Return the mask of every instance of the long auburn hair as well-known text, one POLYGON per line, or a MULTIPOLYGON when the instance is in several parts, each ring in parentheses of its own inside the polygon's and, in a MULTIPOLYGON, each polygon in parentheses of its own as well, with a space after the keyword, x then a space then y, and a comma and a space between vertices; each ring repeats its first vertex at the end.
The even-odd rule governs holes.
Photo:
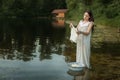
MULTIPOLYGON (((83 13, 88 13, 90 17, 89 20, 90 22, 94 22, 94 18, 91 10, 87 10, 83 13)), ((93 24, 92 31, 93 33, 94 30, 94 26, 93 24)))

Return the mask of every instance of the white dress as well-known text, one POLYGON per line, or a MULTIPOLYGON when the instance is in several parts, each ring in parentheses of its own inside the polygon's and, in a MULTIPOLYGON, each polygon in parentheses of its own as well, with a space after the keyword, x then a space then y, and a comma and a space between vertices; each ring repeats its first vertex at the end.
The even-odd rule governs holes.
MULTIPOLYGON (((91 31, 90 32, 88 35, 80 34, 78 35, 77 40, 77 47, 76 50, 77 48, 76 55, 76 62, 79 63, 80 66, 90 68, 90 45, 91 31)), ((82 21, 80 21, 77 27, 79 31, 81 31, 86 32, 88 27, 91 22, 82 23, 84 22, 82 21)))

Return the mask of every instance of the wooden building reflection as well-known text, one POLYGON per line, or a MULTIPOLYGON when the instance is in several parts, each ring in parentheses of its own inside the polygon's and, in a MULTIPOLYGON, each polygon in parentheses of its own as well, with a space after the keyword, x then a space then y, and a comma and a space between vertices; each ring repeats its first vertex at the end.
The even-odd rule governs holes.
POLYGON ((55 27, 64 27, 65 25, 65 14, 67 11, 67 9, 56 9, 52 11, 52 16, 53 14, 52 18, 53 20, 52 25, 55 27))
POLYGON ((63 19, 56 19, 52 21, 53 28, 54 27, 64 27, 65 25, 65 20, 63 19))

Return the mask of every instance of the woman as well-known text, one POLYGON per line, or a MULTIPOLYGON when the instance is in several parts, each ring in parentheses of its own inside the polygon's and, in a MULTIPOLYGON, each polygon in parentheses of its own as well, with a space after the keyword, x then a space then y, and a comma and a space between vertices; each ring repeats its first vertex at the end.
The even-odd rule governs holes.
MULTIPOLYGON (((85 67, 90 68, 90 45, 91 33, 93 29, 94 21, 94 19, 92 13, 89 11, 85 11, 83 18, 84 19, 80 21, 76 29, 77 29, 77 34, 78 34, 76 43, 77 43, 76 59, 77 64, 73 64, 72 67, 85 67)), ((70 25, 72 27, 71 25, 73 24, 71 22, 70 25)))

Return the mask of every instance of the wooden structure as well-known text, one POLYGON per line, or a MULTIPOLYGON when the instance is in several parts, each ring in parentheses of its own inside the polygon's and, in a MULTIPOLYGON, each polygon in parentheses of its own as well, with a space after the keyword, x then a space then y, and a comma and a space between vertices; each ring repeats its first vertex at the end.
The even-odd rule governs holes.
POLYGON ((52 11, 53 17, 60 18, 64 18, 65 16, 65 12, 66 14, 67 9, 56 9, 52 11))

